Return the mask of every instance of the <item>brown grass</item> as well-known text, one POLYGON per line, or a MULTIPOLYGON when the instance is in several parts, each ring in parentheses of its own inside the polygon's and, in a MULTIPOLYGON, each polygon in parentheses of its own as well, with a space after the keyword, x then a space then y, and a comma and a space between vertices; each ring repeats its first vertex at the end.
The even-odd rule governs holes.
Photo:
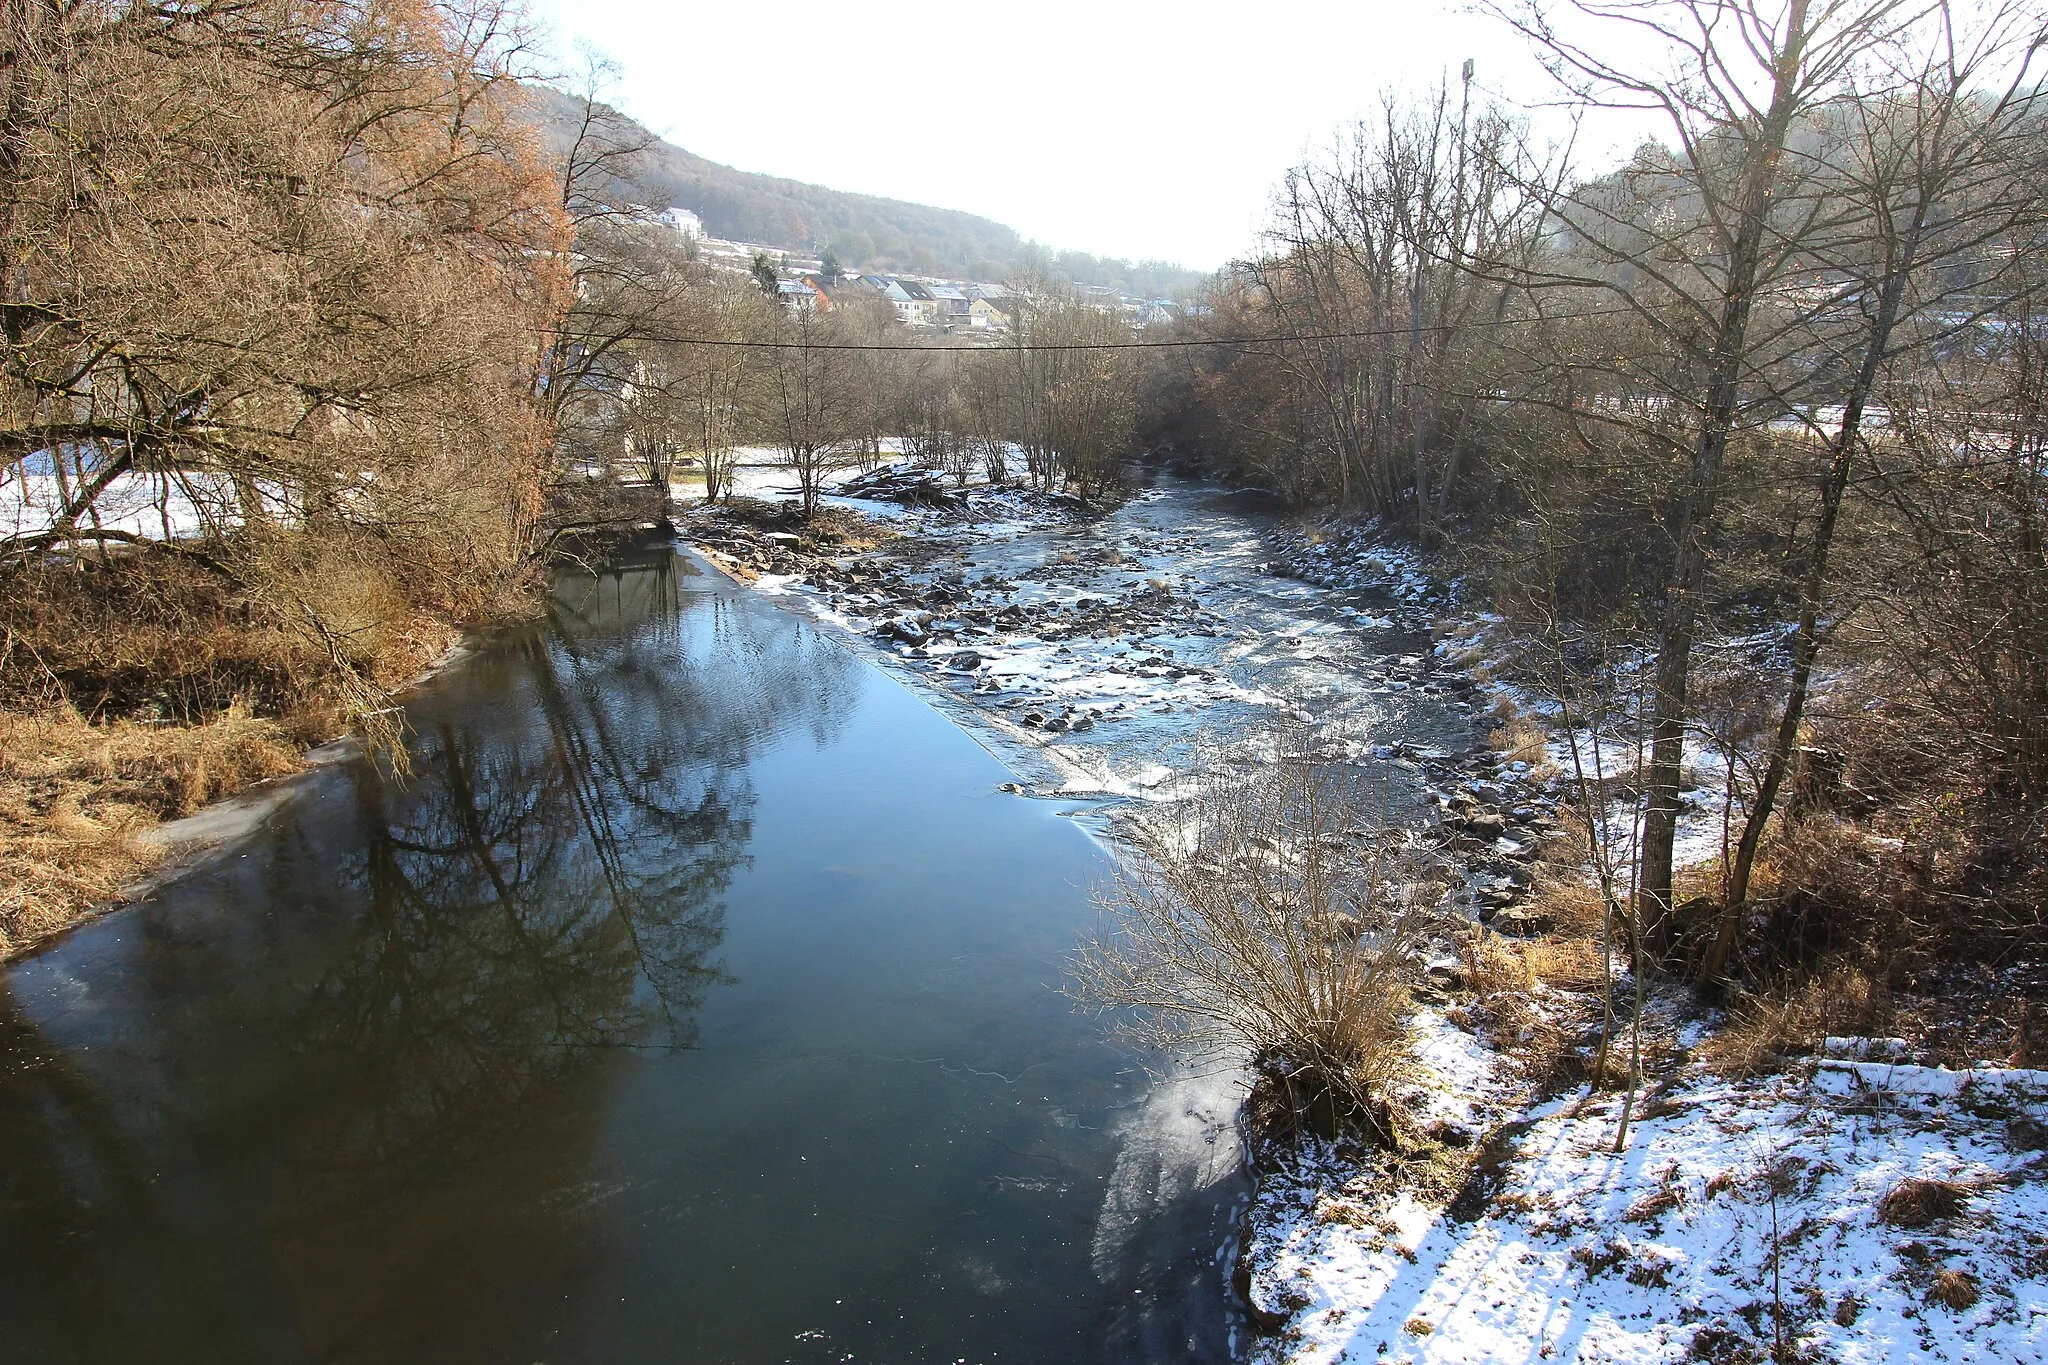
POLYGON ((806 530, 821 546, 844 552, 866 552, 896 537, 898 533, 890 529, 886 524, 852 509, 826 505, 819 508, 806 530))
POLYGON ((0 959, 31 946, 120 894, 161 855, 135 837, 162 819, 187 816, 214 799, 300 767, 299 748, 276 723, 251 717, 245 708, 234 707, 214 722, 195 726, 159 726, 127 721, 92 724, 69 708, 36 713, 0 712, 0 959))
POLYGON ((459 635, 452 621, 530 612, 538 576, 492 559, 495 550, 465 537, 417 539, 327 526, 314 536, 269 527, 206 543, 203 554, 142 547, 103 556, 52 555, 0 569, 0 957, 22 950, 118 895, 158 856, 134 836, 158 821, 190 814, 213 799, 299 767, 301 749, 349 730, 402 759, 402 736, 388 697, 443 654, 459 635))
POLYGON ((1923 1229, 1937 1222, 1957 1217, 1967 1210, 1970 1197, 1976 1192, 1972 1186, 1961 1182, 1907 1178, 1894 1185, 1878 1202, 1878 1215, 1882 1220, 1894 1226, 1907 1229, 1923 1229))
POLYGON ((1980 1293, 1976 1279, 1968 1271, 1947 1267, 1937 1274, 1929 1290, 1928 1299, 1958 1312, 1966 1311, 1979 1301, 1980 1293))
POLYGON ((1604 986, 1598 940, 1603 911, 1598 889, 1572 880, 1541 880, 1522 908, 1550 927, 1547 933, 1527 940, 1480 932, 1467 940, 1464 951, 1466 978, 1478 999, 1473 1014, 1489 1043, 1516 1058, 1540 1087, 1552 1090, 1585 1079, 1577 1050, 1588 1019, 1570 1007, 1573 993, 1591 996, 1604 986), (1546 989, 1540 1002, 1537 987, 1546 989))
POLYGON ((1668 1184, 1643 1196, 1630 1205, 1624 1216, 1625 1221, 1637 1223, 1651 1223, 1683 1204, 1683 1193, 1677 1188, 1668 1184))
POLYGON ((1466 947, 1468 978, 1479 995, 1528 990, 1539 983, 1570 989, 1591 989, 1600 986, 1598 936, 1604 908, 1597 887, 1574 880, 1547 878, 1540 880, 1520 908, 1538 922, 1549 925, 1548 932, 1537 938, 1514 939, 1495 934, 1475 936, 1466 947))
POLYGON ((1502 722, 1489 733, 1488 745, 1507 762, 1520 761, 1528 763, 1533 771, 1542 771, 1550 768, 1550 757, 1547 745, 1548 733, 1541 724, 1505 699, 1494 708, 1502 722))
POLYGON ((1756 991, 1736 1005, 1729 1023, 1707 1040, 1702 1049, 1706 1061, 1717 1073, 1730 1077, 1754 1076, 1778 1069, 1786 1057, 1812 1052, 1826 1036, 1866 1036, 1885 1030, 1894 1016, 1889 990, 1857 966, 1837 963, 1827 965, 1797 984, 1756 991))

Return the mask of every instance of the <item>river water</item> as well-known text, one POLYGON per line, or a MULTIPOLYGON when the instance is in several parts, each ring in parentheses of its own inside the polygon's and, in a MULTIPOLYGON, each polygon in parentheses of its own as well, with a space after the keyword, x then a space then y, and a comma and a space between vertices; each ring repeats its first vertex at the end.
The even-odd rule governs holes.
POLYGON ((1040 795, 1069 804, 1086 796, 1114 802, 1158 797, 1172 772, 1269 761, 1276 744, 1298 745, 1354 772, 1393 822, 1420 823, 1433 789, 1463 780, 1442 763, 1484 746, 1493 719, 1466 679, 1435 664, 1429 627, 1441 605, 1418 573, 1389 570, 1366 587, 1328 588, 1270 570, 1278 510, 1257 494, 1156 474, 1116 510, 1096 516, 1047 515, 1038 503, 1006 520, 1000 500, 981 500, 966 519, 926 513, 893 554, 904 571, 891 587, 835 585, 830 591, 771 577, 763 586, 849 633, 865 653, 920 683, 943 710, 989 741, 1040 795), (934 630, 963 627, 928 649, 890 642, 885 625, 930 588, 955 588, 928 616, 934 630), (975 654, 971 671, 948 664, 961 648, 975 654))
POLYGON ((660 546, 556 583, 546 622, 495 638, 412 700, 413 776, 401 782, 361 762, 324 768, 253 836, 138 906, 94 922, 0 975, 0 1359, 11 1361, 691 1362, 1223 1360, 1237 1348, 1225 1277, 1240 1199, 1232 1077, 1152 1071, 1055 990, 1105 856, 1061 807, 1000 793, 1012 772, 918 695, 802 620, 660 546))

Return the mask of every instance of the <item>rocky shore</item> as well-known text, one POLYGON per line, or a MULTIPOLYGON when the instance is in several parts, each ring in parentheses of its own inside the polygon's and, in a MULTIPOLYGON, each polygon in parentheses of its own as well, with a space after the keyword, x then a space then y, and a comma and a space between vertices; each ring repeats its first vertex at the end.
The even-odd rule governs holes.
MULTIPOLYGON (((1504 745, 1512 708, 1453 660, 1440 634, 1454 603, 1414 557, 1362 525, 1273 523, 1261 529, 1257 574, 1312 585, 1363 631, 1431 642, 1411 652, 1352 651, 1340 660, 1346 687, 1436 704, 1461 718, 1466 741, 1387 740, 1326 723, 1310 700, 1263 692, 1222 663, 1256 642, 1231 615, 1209 604, 1217 595, 1190 566, 1199 547, 1171 535, 1133 536, 1134 544, 1075 542, 1035 564, 978 572, 966 551, 990 540, 1078 527, 1087 520, 1071 499, 1015 489, 948 489, 923 471, 889 467, 851 484, 808 526, 777 505, 748 501, 693 512, 680 526, 685 539, 721 566, 769 591, 799 596, 814 614, 853 635, 893 665, 977 708, 990 724, 1045 742, 1140 718, 1181 717, 1183 727, 1200 725, 1203 706, 1224 700, 1254 703, 1290 716, 1329 759, 1404 771, 1428 804, 1416 835, 1467 888, 1472 916, 1510 934, 1539 931, 1544 922, 1524 907, 1542 851, 1562 835, 1555 770, 1504 745), (910 513, 881 521, 877 501, 910 513)), ((1043 783, 1041 789, 1072 792, 1070 783, 1043 783)))

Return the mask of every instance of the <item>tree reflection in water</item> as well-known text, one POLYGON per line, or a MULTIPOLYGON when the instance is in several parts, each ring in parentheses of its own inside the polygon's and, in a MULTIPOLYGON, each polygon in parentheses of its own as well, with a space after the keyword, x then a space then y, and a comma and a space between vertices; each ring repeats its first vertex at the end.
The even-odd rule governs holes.
MULTIPOLYGON (((563 576, 545 624, 492 644, 415 710, 414 777, 401 785, 364 767, 338 800, 351 808, 338 851, 342 887, 308 890, 357 907, 302 989, 223 1000, 203 1017, 215 1032, 256 1040, 247 1083, 181 1088, 157 1076, 162 1111, 96 1093, 92 1066, 50 1044, 22 1011, 8 1021, 9 1070, 0 1079, 0 1138, 8 1149, 7 1241, 73 1238, 66 1259, 27 1271, 49 1293, 4 1297, 59 1316, 30 1337, 109 1357, 144 1326, 82 1287, 156 1259, 162 1283, 122 1288, 159 1344, 205 1334, 216 1359, 275 1351, 282 1337, 311 1358, 488 1357, 531 1335, 570 1282, 597 1271, 605 1243, 587 1206, 611 1090, 634 1049, 691 1046, 703 994, 719 981, 727 886, 747 860, 755 795, 747 766, 765 742, 793 731, 827 743, 853 707, 852 658, 792 618, 684 585, 686 567, 663 547, 605 573, 563 576), (246 1200, 237 1232, 190 1227, 134 1183, 196 1134, 220 1134, 241 1156, 206 1197, 246 1200), (246 1287, 263 1309, 179 1290, 231 1281, 248 1249, 216 1244, 254 1224, 279 1283, 246 1287)), ((215 980, 276 970, 240 942, 195 946, 215 980)), ((167 1040, 157 1068, 178 1070, 180 1040, 167 1040)))

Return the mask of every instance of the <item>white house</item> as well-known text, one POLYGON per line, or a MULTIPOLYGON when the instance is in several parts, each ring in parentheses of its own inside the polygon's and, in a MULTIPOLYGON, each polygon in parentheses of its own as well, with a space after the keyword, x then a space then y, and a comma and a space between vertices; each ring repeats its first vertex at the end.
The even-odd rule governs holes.
POLYGON ((919 282, 889 277, 870 276, 865 278, 867 282, 882 290, 894 308, 898 321, 906 325, 930 325, 939 317, 941 306, 927 287, 919 282))
POLYGON ((706 235, 699 215, 691 210, 673 207, 660 214, 660 220, 684 238, 702 241, 706 235))

